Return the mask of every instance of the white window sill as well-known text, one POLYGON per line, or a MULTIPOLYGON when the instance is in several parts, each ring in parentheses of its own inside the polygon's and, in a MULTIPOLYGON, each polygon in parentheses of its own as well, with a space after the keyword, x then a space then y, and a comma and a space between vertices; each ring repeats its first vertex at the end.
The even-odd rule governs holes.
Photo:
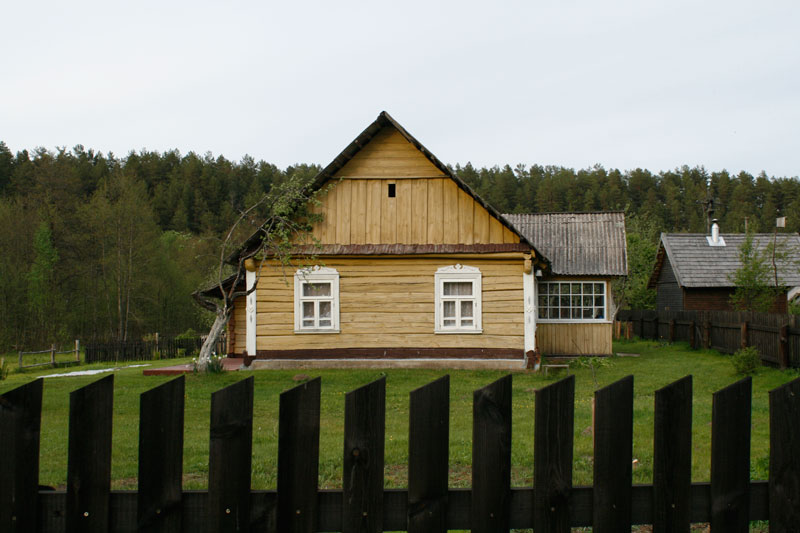
POLYGON ((435 330, 434 333, 437 334, 483 334, 483 329, 477 330, 473 329, 469 330, 462 330, 454 329, 452 330, 435 330))
POLYGON ((295 330, 294 333, 297 334, 339 334, 341 330, 337 329, 320 329, 316 330, 312 329, 308 329, 304 330, 295 330))

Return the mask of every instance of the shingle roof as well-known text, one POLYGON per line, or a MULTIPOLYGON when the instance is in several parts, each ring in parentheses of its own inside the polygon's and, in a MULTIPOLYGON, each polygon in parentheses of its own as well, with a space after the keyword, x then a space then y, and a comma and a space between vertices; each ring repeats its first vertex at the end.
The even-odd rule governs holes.
MULTIPOLYGON (((692 288, 707 287, 732 287, 733 283, 729 279, 741 265, 739 258, 740 247, 745 239, 745 234, 720 234, 727 246, 710 246, 706 234, 670 234, 662 233, 658 260, 650 282, 653 287, 663 264, 664 253, 668 258, 680 286, 692 288)), ((789 287, 800 285, 800 238, 795 234, 779 234, 777 238, 779 251, 782 247, 791 254, 788 260, 777 261, 779 283, 789 287)), ((754 234, 754 244, 758 250, 764 250, 773 240, 773 234, 754 234)))
POLYGON ((627 276, 627 259, 624 212, 591 212, 582 213, 504 214, 511 223, 551 261, 552 274, 584 276, 592 275, 607 276, 627 276))

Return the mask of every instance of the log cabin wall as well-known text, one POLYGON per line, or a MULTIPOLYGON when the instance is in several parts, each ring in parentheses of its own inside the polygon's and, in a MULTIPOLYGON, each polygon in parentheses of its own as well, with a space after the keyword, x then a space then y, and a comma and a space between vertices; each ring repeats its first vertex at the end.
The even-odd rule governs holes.
POLYGON ((243 354, 246 348, 246 302, 244 296, 240 296, 234 302, 234 310, 228 327, 229 337, 229 344, 233 354, 243 354))
POLYGON ((325 218, 313 228, 313 235, 323 244, 457 244, 520 243, 519 238, 434 165, 398 132, 392 128, 385 128, 348 162, 328 184, 327 192, 322 193, 318 209, 325 218))
POLYGON ((512 259, 506 254, 498 259, 485 256, 427 257, 324 257, 324 266, 336 269, 339 273, 340 333, 314 333, 298 334, 294 332, 294 271, 281 272, 279 268, 268 268, 262 271, 257 290, 257 350, 259 355, 278 356, 280 351, 398 348, 433 350, 474 349, 491 349, 496 353, 522 357, 524 347, 523 276, 522 254, 512 259), (438 268, 457 263, 479 268, 482 275, 482 316, 483 334, 435 334, 435 309, 434 274, 438 268))

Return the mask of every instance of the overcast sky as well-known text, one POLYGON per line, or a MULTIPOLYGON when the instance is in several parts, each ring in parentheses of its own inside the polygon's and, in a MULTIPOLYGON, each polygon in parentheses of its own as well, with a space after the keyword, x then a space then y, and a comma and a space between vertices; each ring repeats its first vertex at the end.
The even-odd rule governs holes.
POLYGON ((0 37, 3 65, 0 75, 0 138, 13 150, 81 145, 121 156, 134 149, 210 152, 238 161, 245 153, 283 167, 296 162, 327 164, 384 109, 444 162, 479 165, 551 164, 582 168, 599 163, 607 168, 666 170, 685 164, 779 176, 800 176, 800 1, 671 1, 383 2, 159 1, 115 2, 16 1, 3 3, 0 37))

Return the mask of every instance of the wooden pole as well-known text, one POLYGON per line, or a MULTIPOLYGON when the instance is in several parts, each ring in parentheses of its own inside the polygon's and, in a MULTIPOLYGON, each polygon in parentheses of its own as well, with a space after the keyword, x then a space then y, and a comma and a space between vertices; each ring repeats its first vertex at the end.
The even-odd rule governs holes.
POLYGON ((80 343, 78 339, 76 339, 75 342, 75 349, 74 347, 75 355, 75 360, 80 363, 80 343))
POLYGON ((691 320, 689 326, 689 339, 690 347, 693 349, 697 348, 696 347, 696 333, 695 329, 696 325, 694 320, 691 320))
POLYGON ((55 344, 51 344, 50 354, 51 364, 51 365, 55 367, 56 366, 55 355, 55 344))
POLYGON ((781 369, 785 369, 789 366, 788 339, 788 325, 783 325, 779 331, 778 345, 779 357, 779 363, 781 369))
POLYGON ((748 343, 748 325, 747 321, 745 321, 741 323, 741 348, 743 349, 747 347, 748 343))
POLYGON ((670 343, 674 342, 675 336, 675 320, 673 319, 669 321, 669 341, 670 343))
POLYGON ((711 344, 711 338, 710 340, 711 332, 711 326, 710 321, 706 318, 703 325, 704 329, 703 334, 703 349, 709 349, 711 344))

